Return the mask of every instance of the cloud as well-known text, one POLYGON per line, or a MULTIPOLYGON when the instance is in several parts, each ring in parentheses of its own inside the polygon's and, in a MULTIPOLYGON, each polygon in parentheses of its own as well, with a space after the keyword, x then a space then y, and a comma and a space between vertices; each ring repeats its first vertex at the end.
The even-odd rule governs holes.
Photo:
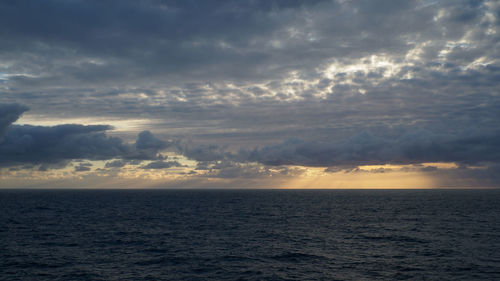
POLYGON ((198 145, 191 143, 187 143, 182 146, 180 146, 180 150, 183 155, 191 159, 194 159, 198 161, 213 161, 222 160, 226 158, 232 154, 224 149, 226 148, 215 145, 198 145))
MULTIPOLYGON (((38 171, 45 172, 55 169, 62 169, 66 167, 72 161, 64 159, 66 160, 62 160, 55 162, 47 162, 41 163, 38 167, 38 171)), ((35 164, 31 163, 27 163, 19 167, 11 167, 10 169, 14 168, 19 170, 24 169, 30 170, 35 168, 36 162, 35 164)))
POLYGON ((177 161, 164 161, 160 160, 158 161, 154 161, 147 164, 148 165, 141 166, 142 169, 167 169, 173 167, 182 167, 182 165, 177 161))
POLYGON ((439 172, 435 178, 437 186, 454 188, 452 187, 498 187, 500 183, 500 163, 487 163, 489 164, 474 166, 460 166, 456 169, 438 170, 439 172))
POLYGON ((77 172, 84 172, 91 171, 92 163, 84 162, 85 163, 80 163, 76 166, 75 167, 74 171, 77 172))
POLYGON ((199 1, 153 0, 95 1, 29 0, 25 1, 1 1, 0 6, 0 104, 22 103, 32 108, 19 122, 31 124, 61 124, 70 117, 76 123, 97 124, 96 120, 119 120, 125 126, 117 126, 121 138, 111 137, 105 128, 87 127, 92 131, 71 133, 69 128, 10 125, 28 108, 11 105, 0 107, 0 133, 1 165, 54 165, 75 157, 109 160, 108 168, 123 166, 130 160, 165 160, 158 153, 162 150, 175 148, 186 157, 200 161, 198 169, 208 168, 204 162, 229 161, 242 164, 253 162, 275 167, 294 164, 307 166, 350 167, 373 163, 417 163, 421 161, 451 161, 461 163, 498 163, 497 143, 500 100, 499 4, 495 1, 335 1, 199 1), (52 134, 59 146, 50 149, 46 140, 52 134), (131 125, 137 117, 144 121, 139 127, 131 125), (135 135, 142 130, 156 132, 157 138, 146 132, 135 135), (65 147, 66 143, 77 147, 72 151, 65 147), (184 139, 183 144, 168 140, 184 139))
POLYGON ((119 160, 113 160, 115 161, 106 162, 105 164, 105 168, 120 168, 125 166, 128 162, 129 161, 119 160))
MULTIPOLYGON (((106 135, 106 131, 113 128, 107 125, 88 125, 70 124, 51 126, 12 125, 12 124, 26 108, 20 105, 0 105, 1 112, 2 129, 6 131, 0 143, 0 166, 9 166, 30 164, 41 165, 40 169, 45 171, 48 167, 61 165, 65 166, 70 160, 78 159, 93 160, 104 160, 120 158, 130 160, 154 160, 163 158, 158 152, 162 149, 168 147, 168 143, 157 139, 149 130, 139 133, 135 146, 128 145, 120 138, 106 135)), ((81 171, 89 167, 80 165, 75 169, 81 171)))
POLYGON ((210 167, 210 172, 206 175, 210 177, 223 178, 250 178, 267 177, 271 175, 271 173, 268 168, 253 164, 245 164, 237 163, 230 161, 221 161, 210 167))
POLYGON ((9 126, 19 118, 22 113, 28 110, 28 107, 18 104, 0 104, 0 141, 2 141, 2 139, 9 126))
POLYGON ((198 176, 203 177, 226 179, 249 179, 274 178, 272 179, 297 176, 303 173, 303 169, 290 167, 272 167, 266 166, 256 163, 242 163, 226 159, 221 161, 199 162, 195 170, 198 171, 204 171, 198 176))
MULTIPOLYGON (((196 170, 209 170, 214 168, 211 163, 230 160, 239 163, 258 163, 268 166, 289 166, 328 167, 325 172, 351 171, 362 165, 402 165, 443 162, 461 165, 475 165, 483 163, 500 163, 500 132, 492 131, 472 130, 465 133, 451 134, 436 133, 418 128, 410 129, 406 128, 402 131, 398 130, 386 131, 382 134, 365 131, 345 138, 306 140, 295 138, 279 143, 249 150, 243 149, 237 152, 231 152, 217 146, 192 146, 183 152, 186 157, 199 161, 196 170)), ((438 168, 431 166, 427 166, 421 169, 424 172, 434 172, 438 168)))
POLYGON ((0 165, 6 165, 28 163, 40 164, 43 163, 56 163, 64 160, 79 159, 100 160, 119 157, 133 153, 128 146, 124 144, 121 139, 114 137, 109 137, 103 132, 112 128, 108 126, 102 125, 96 125, 86 126, 73 124, 48 127, 23 125, 23 126, 16 125, 11 127, 0 144, 0 165))
POLYGON ((145 128, 154 131, 163 130, 175 138, 191 137, 207 145, 260 146, 290 138, 341 138, 377 126, 386 127, 419 125, 430 131, 493 126, 499 118, 498 69, 498 34, 493 33, 498 21, 498 5, 493 1, 442 1, 430 6, 417 2, 393 3, 382 1, 252 1, 217 1, 213 3, 182 1, 73 1, 69 3, 53 0, 34 5, 32 0, 0 3, 0 27, 0 36, 5 39, 0 52, 3 91, 0 102, 21 102, 33 108, 33 113, 60 118, 64 116, 115 118, 124 119, 140 117, 156 121, 145 128), (60 25, 69 18, 81 19, 78 24, 60 25))
POLYGON ((379 136, 366 132, 355 135, 343 140, 319 141, 305 141, 298 139, 293 139, 279 144, 268 146, 250 151, 241 152, 237 157, 243 160, 252 161, 274 166, 285 165, 320 166, 347 166, 398 164, 415 164, 429 162, 453 162, 465 164, 476 164, 482 162, 500 162, 500 132, 483 133, 477 132, 466 135, 442 135, 423 130, 417 130, 404 133, 398 136, 379 136))
POLYGON ((104 132, 112 128, 106 125, 90 125, 66 124, 68 125, 46 126, 14 125, 7 132, 2 142, 0 142, 0 166, 6 166, 17 165, 27 163, 35 164, 52 163, 57 163, 74 159, 99 160, 104 160, 120 158, 130 160, 152 160, 162 158, 158 153, 161 147, 154 147, 138 148, 124 143, 121 138, 109 136, 104 132))
POLYGON ((434 166, 424 166, 426 167, 422 167, 420 170, 420 171, 425 172, 433 172, 438 170, 438 168, 434 166))
POLYGON ((144 131, 139 133, 138 138, 135 144, 136 148, 139 149, 145 150, 147 149, 160 150, 168 147, 170 144, 155 137, 151 132, 147 131, 144 131))

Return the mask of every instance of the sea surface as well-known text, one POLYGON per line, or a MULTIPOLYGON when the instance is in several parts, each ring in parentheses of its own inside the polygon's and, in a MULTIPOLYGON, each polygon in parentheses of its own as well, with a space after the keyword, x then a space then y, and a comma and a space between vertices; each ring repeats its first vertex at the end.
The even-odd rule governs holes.
POLYGON ((0 190, 0 280, 406 280, 500 280, 500 190, 99 190, 0 190))

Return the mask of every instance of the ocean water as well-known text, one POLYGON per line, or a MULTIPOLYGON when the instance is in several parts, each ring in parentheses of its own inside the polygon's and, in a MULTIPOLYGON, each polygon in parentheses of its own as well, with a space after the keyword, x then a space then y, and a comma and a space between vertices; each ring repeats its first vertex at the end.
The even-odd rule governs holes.
POLYGON ((500 191, 495 190, 206 190, 0 190, 0 280, 405 280, 500 280, 500 191))

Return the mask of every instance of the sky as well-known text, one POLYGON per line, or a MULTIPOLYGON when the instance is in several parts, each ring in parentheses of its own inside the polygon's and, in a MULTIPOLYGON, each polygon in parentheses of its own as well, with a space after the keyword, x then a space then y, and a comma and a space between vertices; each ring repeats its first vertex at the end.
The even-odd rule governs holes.
POLYGON ((168 0, 36 0, 8 1, 0 1, 0 187, 167 188, 500 188, 500 1, 480 0, 421 1, 273 0, 224 1, 168 0))

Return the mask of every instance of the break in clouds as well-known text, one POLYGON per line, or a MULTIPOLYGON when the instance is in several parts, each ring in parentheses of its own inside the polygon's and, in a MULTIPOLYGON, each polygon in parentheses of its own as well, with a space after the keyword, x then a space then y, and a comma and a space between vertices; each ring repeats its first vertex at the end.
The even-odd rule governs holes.
MULTIPOLYGON (((439 162, 456 163, 455 172, 469 179, 489 179, 488 185, 498 186, 498 168, 500 160, 500 53, 500 4, 496 1, 144 1, 49 1, 3 1, 0 5, 0 165, 5 168, 48 170, 63 167, 74 161, 75 171, 84 172, 95 170, 91 161, 106 161, 101 170, 120 169, 128 165, 147 171, 192 168, 190 172, 205 171, 211 177, 266 176, 270 173, 295 174, 286 166, 325 167, 329 171, 365 165, 416 165, 439 162), (123 128, 117 135, 109 125, 66 124, 79 120, 142 120, 140 128, 123 128), (164 156, 165 150, 195 162, 194 166, 164 156), (36 120, 50 120, 54 125, 39 126, 36 120)), ((439 173, 439 169, 428 168, 428 172, 439 173)))

